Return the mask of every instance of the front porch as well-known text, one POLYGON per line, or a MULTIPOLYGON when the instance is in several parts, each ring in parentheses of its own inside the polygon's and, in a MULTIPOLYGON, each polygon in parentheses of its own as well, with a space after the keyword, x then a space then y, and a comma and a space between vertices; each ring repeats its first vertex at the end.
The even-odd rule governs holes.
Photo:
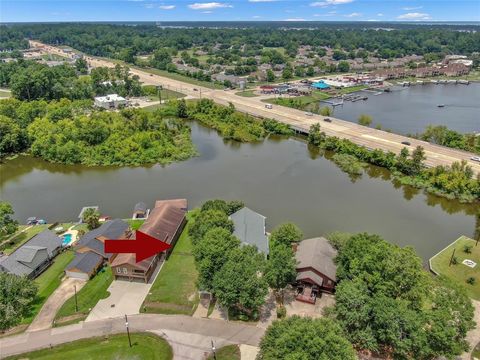
POLYGON ((315 304, 317 297, 318 296, 320 291, 318 286, 313 284, 305 283, 299 283, 296 288, 295 299, 299 301, 311 304, 315 304))

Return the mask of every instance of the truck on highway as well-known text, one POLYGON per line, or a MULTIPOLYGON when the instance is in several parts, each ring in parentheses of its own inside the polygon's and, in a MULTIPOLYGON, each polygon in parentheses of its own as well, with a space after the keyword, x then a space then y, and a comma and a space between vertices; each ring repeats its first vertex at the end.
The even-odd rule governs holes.
POLYGON ((272 104, 267 104, 266 103, 265 108, 270 109, 272 109, 272 104))

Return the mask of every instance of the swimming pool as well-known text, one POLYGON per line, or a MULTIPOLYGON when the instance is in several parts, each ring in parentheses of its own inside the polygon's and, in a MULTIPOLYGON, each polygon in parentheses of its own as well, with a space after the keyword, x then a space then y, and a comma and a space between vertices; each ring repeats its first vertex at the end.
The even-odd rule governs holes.
POLYGON ((63 237, 62 246, 66 246, 70 245, 70 244, 72 241, 72 235, 71 233, 67 233, 62 236, 63 237))

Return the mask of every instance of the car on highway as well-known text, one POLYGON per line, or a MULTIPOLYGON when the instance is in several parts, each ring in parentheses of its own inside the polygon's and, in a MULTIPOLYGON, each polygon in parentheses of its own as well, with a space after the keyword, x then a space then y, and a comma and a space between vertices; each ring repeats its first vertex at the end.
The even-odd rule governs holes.
POLYGON ((267 104, 266 103, 265 108, 270 109, 272 109, 272 104, 267 104))
POLYGON ((305 115, 309 116, 313 116, 313 113, 311 112, 305 112, 305 115))
POLYGON ((407 141, 402 141, 401 144, 409 146, 411 145, 411 143, 407 141))
POLYGON ((323 121, 331 123, 333 121, 329 118, 324 118, 323 121))
POLYGON ((198 91, 198 89, 197 88, 193 88, 193 91, 198 91))
POLYGON ((148 75, 152 77, 153 77, 153 74, 148 75))
POLYGON ((480 162, 480 157, 478 156, 472 156, 470 159, 470 160, 478 162, 480 162))

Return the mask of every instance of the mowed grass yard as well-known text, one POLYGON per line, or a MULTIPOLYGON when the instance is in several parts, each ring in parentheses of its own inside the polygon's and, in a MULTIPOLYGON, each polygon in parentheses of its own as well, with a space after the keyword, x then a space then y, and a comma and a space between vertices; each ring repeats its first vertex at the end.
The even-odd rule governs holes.
POLYGON ((105 266, 91 279, 83 287, 77 294, 78 308, 78 312, 75 311, 75 301, 74 297, 67 300, 56 314, 55 321, 57 325, 65 325, 73 322, 77 322, 86 318, 90 311, 97 303, 101 299, 103 299, 109 296, 108 288, 113 281, 113 277, 111 269, 109 266, 105 266))
MULTIPOLYGON (((16 234, 10 237, 7 242, 3 243, 0 247, 0 251, 2 251, 8 255, 12 253, 16 248, 23 244, 34 236, 43 231, 47 229, 49 225, 45 224, 46 225, 37 225, 29 227, 25 225, 20 225, 16 234)), ((4 242, 8 239, 3 239, 4 242)))
POLYGON ((192 244, 187 231, 192 223, 191 218, 191 212, 187 216, 188 221, 172 253, 169 258, 165 263, 153 285, 143 305, 145 312, 169 314, 182 314, 191 315, 193 312, 198 302, 198 297, 196 291, 196 282, 198 275, 195 265, 192 253, 192 244))
POLYGON ((39 277, 34 280, 38 287, 37 297, 31 308, 30 315, 22 320, 21 324, 30 324, 48 298, 59 286, 64 275, 64 269, 74 257, 74 251, 67 250, 57 256, 47 270, 42 273, 39 277))
MULTIPOLYGON (((241 359, 241 355, 239 346, 234 344, 235 345, 229 345, 219 348, 216 352, 216 359, 219 360, 239 360, 241 359)), ((214 358, 213 354, 209 356, 207 360, 213 360, 214 358)))
POLYGON ((20 359, 53 360, 59 359, 82 360, 100 359, 105 360, 139 359, 146 360, 169 360, 173 358, 173 353, 169 344, 163 339, 156 335, 148 333, 131 333, 132 348, 129 347, 128 339, 126 334, 119 334, 74 341, 70 343, 59 345, 52 348, 44 349, 28 353, 8 357, 9 360, 20 359))
POLYGON ((480 300, 480 244, 475 247, 476 241, 465 236, 463 236, 434 257, 430 259, 432 269, 438 273, 447 277, 455 282, 463 285, 466 289, 470 297, 476 300, 480 300), (478 264, 473 268, 472 268, 461 263, 466 259, 472 260, 478 264), (457 260, 457 264, 449 266, 450 260, 455 248, 455 256, 457 260), (471 277, 475 278, 475 283, 472 285, 467 283, 467 279, 471 277), (471 253, 464 252, 464 246, 472 246, 471 253))

